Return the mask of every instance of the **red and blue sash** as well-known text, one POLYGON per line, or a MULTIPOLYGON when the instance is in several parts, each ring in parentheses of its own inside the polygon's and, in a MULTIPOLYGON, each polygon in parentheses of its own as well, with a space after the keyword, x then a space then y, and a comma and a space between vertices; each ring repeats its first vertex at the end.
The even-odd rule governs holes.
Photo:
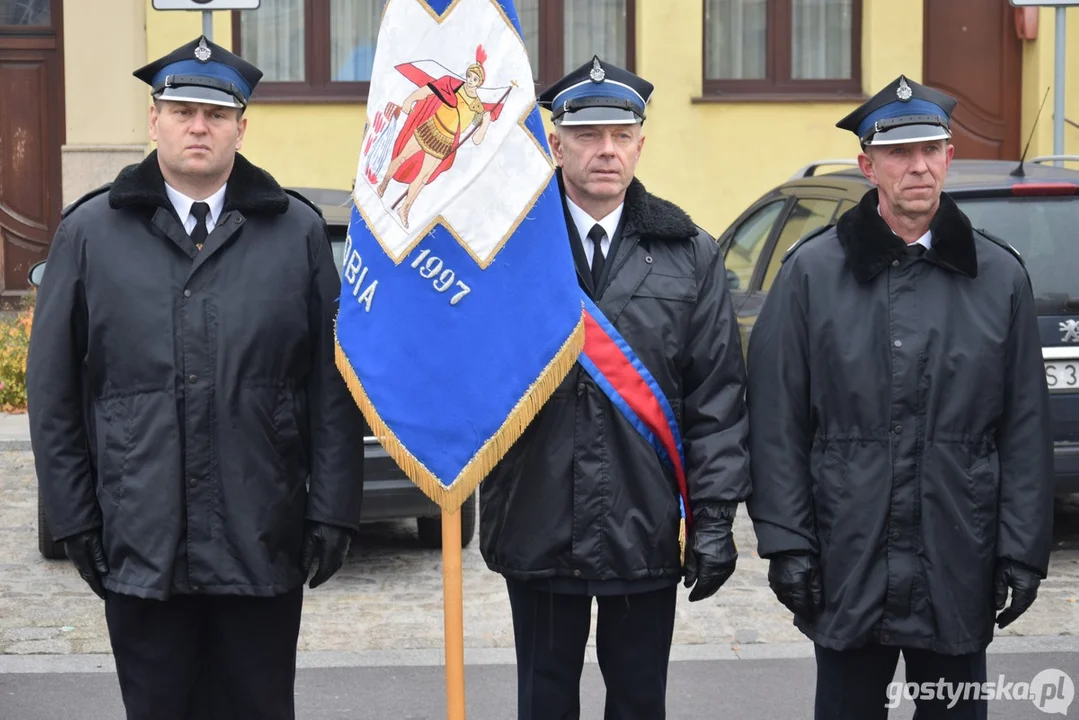
POLYGON ((679 536, 682 563, 684 563, 687 526, 692 523, 685 470, 685 458, 679 429, 674 412, 658 384, 627 342, 589 296, 582 293, 584 308, 585 340, 583 351, 578 361, 632 426, 649 442, 664 463, 672 468, 677 482, 681 517, 679 536))

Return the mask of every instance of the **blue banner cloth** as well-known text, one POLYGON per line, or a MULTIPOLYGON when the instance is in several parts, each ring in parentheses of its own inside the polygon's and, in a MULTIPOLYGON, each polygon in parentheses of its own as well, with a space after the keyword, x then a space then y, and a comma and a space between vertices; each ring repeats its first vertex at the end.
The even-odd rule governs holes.
POLYGON ((512 0, 389 0, 385 7, 377 43, 345 252, 336 332, 339 367, 375 435, 413 482, 445 509, 455 511, 515 441, 576 362, 584 340, 581 299, 554 170, 534 94, 533 76, 512 0))

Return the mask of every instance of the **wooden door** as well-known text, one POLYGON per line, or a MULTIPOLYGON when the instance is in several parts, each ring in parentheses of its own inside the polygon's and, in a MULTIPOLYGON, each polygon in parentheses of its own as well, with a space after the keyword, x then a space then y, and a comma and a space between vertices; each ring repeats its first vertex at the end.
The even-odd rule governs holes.
POLYGON ((956 159, 1018 159, 1020 151, 1022 47, 1015 30, 1013 11, 1008 0, 924 0, 924 83, 949 94, 959 100, 952 120, 956 159))
POLYGON ((62 209, 61 152, 65 130, 63 75, 61 0, 0 0, 0 163, 0 302, 7 306, 28 290, 27 273, 32 264, 46 257, 62 209))

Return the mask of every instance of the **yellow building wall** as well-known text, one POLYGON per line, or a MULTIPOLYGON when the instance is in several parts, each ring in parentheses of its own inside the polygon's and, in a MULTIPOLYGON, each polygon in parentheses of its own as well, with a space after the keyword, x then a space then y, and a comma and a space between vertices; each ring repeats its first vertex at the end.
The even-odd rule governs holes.
MULTIPOLYGON (((645 126, 646 142, 637 174, 650 190, 679 204, 705 229, 717 235, 752 201, 802 167, 818 159, 854 158, 859 150, 856 137, 834 125, 858 105, 854 102, 789 103, 765 102, 693 103, 702 94, 703 52, 703 14, 698 0, 638 0, 637 71, 656 85, 645 126)), ((921 0, 872 1, 863 3, 863 90, 870 95, 902 73, 917 81, 921 79, 922 53, 922 23, 921 0)))
POLYGON ((65 142, 61 149, 62 204, 66 206, 88 191, 112 180, 121 167, 143 158, 148 137, 145 110, 146 93, 140 94, 130 78, 130 72, 146 62, 145 12, 140 0, 96 0, 92 2, 67 2, 64 7, 64 48, 65 142))
MULTIPOLYGON (((1068 43, 1066 63, 1066 118, 1077 124, 1065 124, 1064 143, 1064 152, 1068 154, 1079 155, 1079 8, 1070 8, 1067 12, 1067 25, 1068 43)), ((1071 162, 1070 167, 1079 168, 1079 164, 1071 162)))
MULTIPOLYGON (((1066 62, 1066 89, 1065 94, 1066 118, 1076 124, 1065 124, 1064 143, 1064 152, 1068 154, 1079 155, 1079 8, 1068 8, 1067 13, 1067 30, 1068 44, 1066 62)), ((1079 168, 1079 164, 1071 163, 1070 167, 1079 168)))
MULTIPOLYGON (((365 105, 360 103, 339 104, 253 103, 247 111, 248 127, 242 151, 245 157, 266 170, 285 186, 351 189, 357 165, 366 113, 365 105)), ((148 10, 147 31, 150 57, 159 57, 198 36, 202 31, 201 13, 153 11, 148 10)), ((214 12, 213 39, 219 45, 232 49, 232 13, 214 12)), ((152 0, 145 0, 150 8, 152 0)))
MULTIPOLYGON (((657 85, 645 127, 646 142, 638 175, 652 191, 681 204, 704 228, 718 234, 743 207, 798 168, 819 158, 854 157, 858 149, 854 138, 833 125, 857 105, 853 102, 799 103, 694 103, 701 94, 703 18, 700 0, 637 0, 637 72, 657 85)), ((249 125, 243 153, 286 185, 349 188, 354 178, 366 112, 363 104, 255 104, 248 111, 249 125)), ((867 2, 863 18, 863 79, 867 90, 884 85, 901 73, 920 80, 922 47, 921 0, 891 0, 885 3, 867 2)), ((196 36, 201 30, 201 14, 150 11, 147 18, 148 56, 156 58, 196 36)), ((215 13, 214 41, 231 48, 231 15, 215 13)))
POLYGON ((145 112, 147 93, 139 94, 129 73, 146 62, 145 16, 136 5, 133 13, 131 0, 96 0, 92 2, 67 2, 64 7, 65 36, 64 59, 65 96, 67 108, 66 119, 66 142, 73 145, 130 144, 147 142, 145 112), (125 77, 123 68, 129 68, 125 77))
MULTIPOLYGON (((1031 138, 1029 157, 1054 154, 1053 132, 1055 83, 1056 29, 1056 8, 1040 8, 1038 39, 1024 42, 1022 134, 1022 144, 1031 138), (1035 129, 1034 122, 1044 97, 1045 103, 1035 129)), ((1065 91, 1065 118, 1079 124, 1079 8, 1068 8, 1066 12, 1067 23, 1066 34, 1065 91)), ((1079 155, 1079 127, 1065 123, 1063 154, 1079 155)), ((1079 168, 1079 163, 1071 162, 1068 167, 1079 168)))
MULTIPOLYGON (((854 158, 859 150, 855 137, 835 127, 835 123, 858 105, 855 101, 802 103, 776 102, 700 102, 703 60, 703 15, 700 0, 637 0, 636 71, 656 85, 645 128, 646 143, 637 174, 650 190, 683 206, 704 228, 717 235, 750 203, 801 167, 818 159, 854 158)), ((286 185, 348 189, 354 178, 366 112, 364 104, 322 104, 255 103, 248 111, 249 125, 243 153, 286 185)), ((869 96, 901 74, 922 81, 923 35, 923 0, 866 0, 863 5, 862 70, 863 92, 869 96)), ((1039 38, 1024 45, 1022 134, 1025 141, 1044 90, 1053 82, 1053 9, 1041 10, 1039 38)), ((134 0, 145 4, 147 57, 159 57, 201 33, 200 13, 153 11, 150 0, 134 0)), ((1068 117, 1079 123, 1079 9, 1069 10, 1069 70, 1068 117)), ((1052 152, 1052 98, 1051 94, 1031 147, 1032 156, 1052 152)), ((214 15, 214 41, 231 48, 231 12, 214 15)), ((1067 127, 1066 147, 1079 154, 1079 128, 1067 127)), ((129 75, 125 82, 140 84, 129 75)))

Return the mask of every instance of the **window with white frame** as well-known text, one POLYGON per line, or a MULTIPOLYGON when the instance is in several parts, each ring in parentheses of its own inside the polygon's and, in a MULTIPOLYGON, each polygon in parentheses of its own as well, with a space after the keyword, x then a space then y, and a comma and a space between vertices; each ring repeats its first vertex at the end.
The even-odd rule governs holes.
POLYGON ((862 0, 703 0, 704 10, 704 93, 713 96, 749 96, 857 95, 861 93, 861 22, 862 0))
MULTIPOLYGON (((368 91, 379 25, 386 0, 262 0, 257 10, 234 12, 233 46, 239 54, 265 72, 255 94, 256 99, 308 101, 314 100, 345 101, 364 100, 368 91)), ((634 28, 635 0, 516 0, 515 5, 538 88, 542 89, 596 55, 609 62, 632 69, 634 62, 634 28)))

